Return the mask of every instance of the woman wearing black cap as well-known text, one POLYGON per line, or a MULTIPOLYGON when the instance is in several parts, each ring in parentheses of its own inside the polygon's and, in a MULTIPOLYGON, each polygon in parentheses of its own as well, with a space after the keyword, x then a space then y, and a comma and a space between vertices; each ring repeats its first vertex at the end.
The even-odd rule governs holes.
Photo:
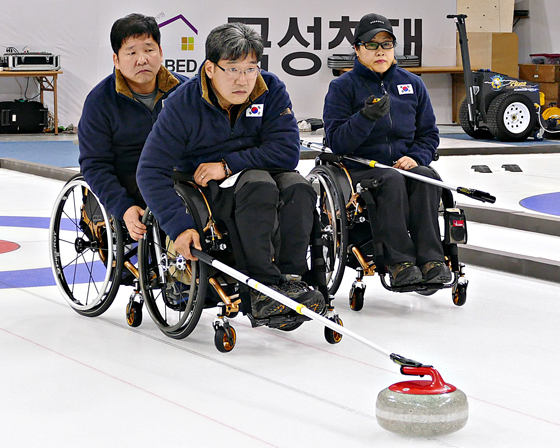
MULTIPOLYGON (((368 14, 362 18, 355 29, 354 46, 356 57, 353 70, 332 81, 325 100, 324 119, 327 143, 335 153, 355 155, 433 178, 439 177, 429 166, 439 144, 439 135, 432 106, 425 86, 419 77, 398 67, 394 53, 396 38, 389 20, 379 14, 368 14)), ((451 280, 450 270, 445 263, 438 222, 438 209, 441 193, 440 188, 402 176, 397 171, 366 167, 347 161, 354 184, 366 178, 379 180, 380 186, 375 193, 380 232, 384 245, 384 254, 393 286, 401 286, 423 282, 434 283, 445 283, 451 280)))

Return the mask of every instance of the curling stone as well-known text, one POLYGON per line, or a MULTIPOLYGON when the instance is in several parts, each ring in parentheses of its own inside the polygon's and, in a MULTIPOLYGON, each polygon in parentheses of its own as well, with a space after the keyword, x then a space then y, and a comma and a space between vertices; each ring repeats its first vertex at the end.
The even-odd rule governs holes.
POLYGON ((433 380, 421 380, 396 383, 381 391, 378 396, 376 406, 376 415, 379 425, 389 431, 406 436, 429 437, 447 434, 457 431, 465 426, 468 418, 468 404, 466 395, 454 386, 444 382, 439 372, 430 366, 414 367, 403 366, 400 371, 406 375, 429 375, 433 380))

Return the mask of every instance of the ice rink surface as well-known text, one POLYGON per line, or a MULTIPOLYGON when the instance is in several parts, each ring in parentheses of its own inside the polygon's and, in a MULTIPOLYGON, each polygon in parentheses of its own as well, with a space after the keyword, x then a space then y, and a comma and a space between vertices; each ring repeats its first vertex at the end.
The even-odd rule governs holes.
MULTIPOLYGON (((123 287, 109 311, 97 318, 82 317, 72 310, 55 286, 14 288, 6 281, 0 283, 0 379, 1 391, 0 422, 2 446, 11 447, 216 446, 249 447, 445 447, 468 448, 557 447, 560 439, 560 393, 556 384, 560 363, 558 352, 560 309, 560 283, 547 282, 466 265, 468 281, 467 302, 463 307, 454 306, 449 289, 427 297, 412 293, 398 294, 384 290, 377 277, 367 277, 364 310, 354 313, 348 306, 348 294, 355 272, 348 270, 334 303, 346 327, 388 350, 436 367, 445 380, 467 393, 470 409, 467 427, 446 437, 412 439, 386 432, 375 420, 375 403, 378 392, 396 382, 408 380, 387 357, 346 336, 338 345, 327 344, 320 324, 312 321, 289 333, 266 328, 251 329, 248 319, 240 315, 231 321, 237 332, 237 347, 226 355, 214 349, 212 323, 216 310, 206 309, 195 331, 183 341, 165 337, 145 312, 143 325, 135 329, 127 326, 124 311, 132 288, 123 287)), ((435 167, 448 182, 490 192, 499 198, 494 207, 523 211, 518 200, 537 194, 560 191, 560 155, 442 157, 435 167), (518 163, 525 172, 512 174, 499 169, 503 163, 518 163), (472 164, 487 164, 496 171, 490 175, 472 172, 472 164)), ((0 214, 9 225, 9 217, 49 218, 62 182, 0 169, 0 214)), ((18 243, 20 249, 0 254, 0 273, 49 267, 47 228, 1 225, 0 240, 18 243)), ((481 247, 496 238, 477 230, 469 241, 481 247)), ((311 169, 313 162, 303 161, 298 168, 304 174, 311 169)), ((470 199, 455 196, 460 203, 478 204, 470 199)))

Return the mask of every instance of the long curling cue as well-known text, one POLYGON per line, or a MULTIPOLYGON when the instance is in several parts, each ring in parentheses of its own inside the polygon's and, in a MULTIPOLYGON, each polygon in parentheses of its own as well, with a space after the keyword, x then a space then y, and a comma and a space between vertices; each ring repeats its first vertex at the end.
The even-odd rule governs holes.
POLYGON ((390 357, 393 362, 401 366, 410 367, 426 367, 422 363, 409 359, 394 353, 370 341, 338 324, 319 314, 314 312, 304 305, 286 296, 251 278, 231 267, 223 263, 206 253, 191 247, 191 253, 203 262, 219 270, 241 282, 279 302, 300 314, 317 321, 336 332, 354 339, 368 346, 373 349, 390 357))
POLYGON ((467 396, 453 385, 445 382, 438 371, 429 365, 424 365, 418 362, 393 353, 334 322, 312 311, 305 306, 249 277, 201 251, 191 247, 191 253, 203 262, 217 269, 303 315, 319 322, 338 333, 348 336, 383 354, 388 355, 393 362, 399 365, 401 374, 419 376, 430 375, 431 381, 409 381, 393 384, 379 393, 376 403, 376 418, 379 425, 385 429, 402 435, 431 437, 455 432, 465 426, 468 418, 468 405, 467 396))
POLYGON ((404 170, 398 169, 391 166, 385 165, 373 160, 371 160, 355 156, 345 155, 335 155, 330 148, 319 143, 311 142, 300 140, 300 144, 305 147, 319 150, 325 154, 332 154, 333 158, 333 162, 344 160, 344 159, 353 161, 372 167, 396 170, 403 175, 414 179, 423 182, 451 190, 469 197, 476 200, 483 202, 495 203, 496 197, 488 193, 479 190, 462 187, 457 187, 446 183, 442 181, 424 176, 404 170))

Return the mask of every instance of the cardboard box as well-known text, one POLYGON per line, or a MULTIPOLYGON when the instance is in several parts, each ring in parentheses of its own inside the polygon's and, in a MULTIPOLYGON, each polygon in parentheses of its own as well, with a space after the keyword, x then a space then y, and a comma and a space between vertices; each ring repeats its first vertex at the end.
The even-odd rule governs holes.
POLYGON ((557 103, 560 95, 560 83, 539 83, 540 92, 545 95, 545 103, 546 107, 551 103, 557 103))
MULTIPOLYGON (((518 78, 518 36, 514 33, 477 33, 467 33, 471 67, 474 69, 486 69, 513 77, 518 78)), ((457 34, 457 65, 462 67, 461 51, 457 34)))
POLYGON ((535 82, 553 83, 560 82, 560 65, 536 64, 519 64, 519 77, 524 80, 535 82))
POLYGON ((466 24, 467 32, 512 32, 515 0, 457 0, 457 14, 467 14, 466 24))

